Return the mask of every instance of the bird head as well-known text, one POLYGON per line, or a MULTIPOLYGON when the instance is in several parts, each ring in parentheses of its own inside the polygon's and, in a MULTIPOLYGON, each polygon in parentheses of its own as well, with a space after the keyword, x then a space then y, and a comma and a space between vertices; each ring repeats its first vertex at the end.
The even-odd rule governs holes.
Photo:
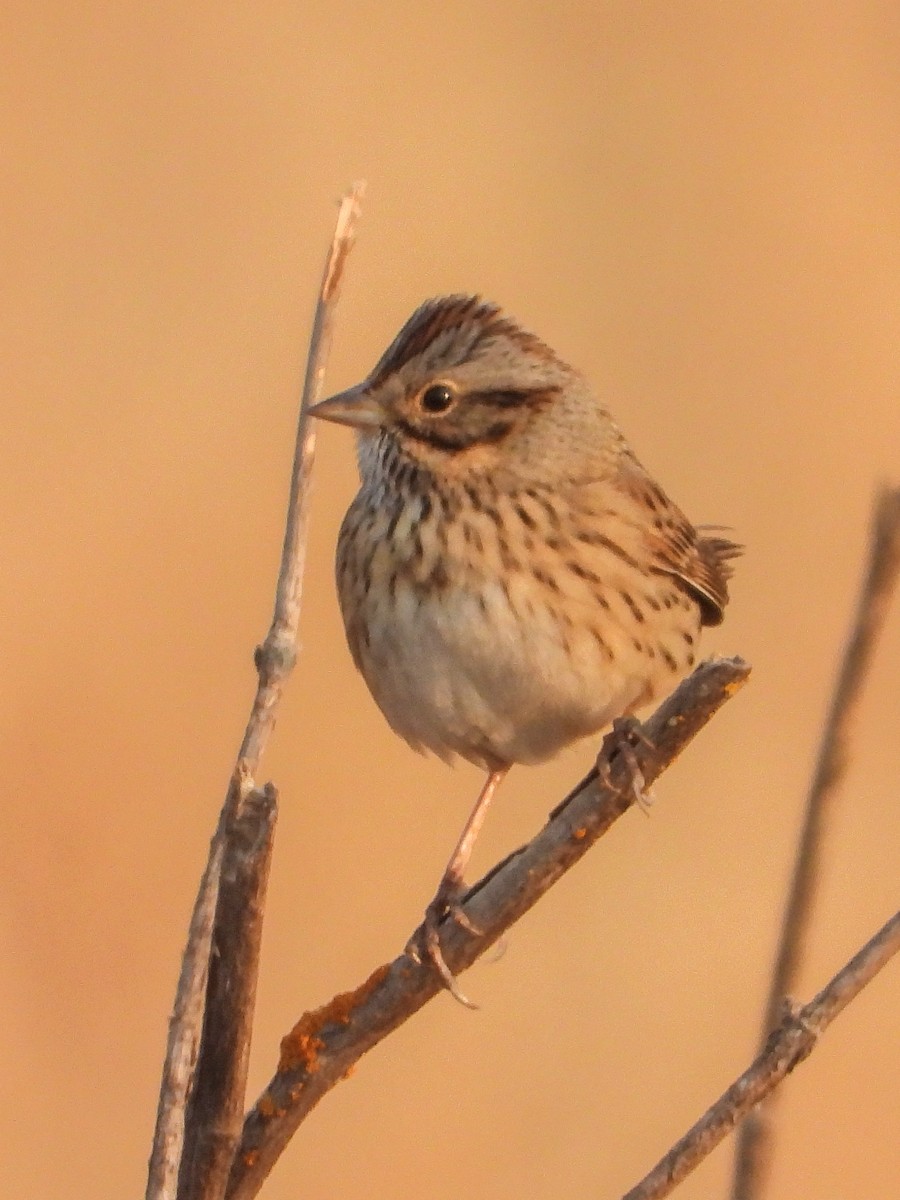
MULTIPOLYGON (((583 436, 582 423, 557 418, 574 407, 590 414, 603 413, 581 376, 559 358, 546 344, 503 314, 499 307, 474 296, 455 295, 429 300, 413 313, 370 374, 359 384, 310 408, 311 415, 353 427, 362 440, 389 437, 407 460, 445 477, 490 472, 499 485, 505 472, 521 478, 538 478, 552 471, 555 458, 572 462, 572 441, 583 436)), ((361 463, 369 458, 361 444, 361 463)))

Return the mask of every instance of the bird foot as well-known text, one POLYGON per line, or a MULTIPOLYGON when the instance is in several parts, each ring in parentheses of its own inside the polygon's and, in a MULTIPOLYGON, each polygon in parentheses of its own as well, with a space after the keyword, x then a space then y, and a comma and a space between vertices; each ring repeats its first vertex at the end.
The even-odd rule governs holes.
POLYGON ((646 782, 635 752, 635 746, 643 744, 648 747, 653 746, 642 732, 640 724, 634 717, 626 716, 614 719, 610 731, 604 739, 598 759, 597 768, 603 783, 608 787, 614 787, 611 775, 610 763, 613 758, 620 756, 627 769, 629 789, 640 809, 648 816, 654 798, 652 793, 646 786, 646 782))
POLYGON ((445 918, 450 917, 471 934, 478 935, 483 932, 471 920, 465 912, 460 902, 465 890, 463 882, 445 877, 433 899, 426 908, 422 924, 407 944, 406 951, 419 964, 431 964, 437 971, 445 987, 458 1002, 471 1009, 477 1009, 478 1005, 469 999, 461 990, 455 977, 445 961, 440 942, 440 927, 445 918))

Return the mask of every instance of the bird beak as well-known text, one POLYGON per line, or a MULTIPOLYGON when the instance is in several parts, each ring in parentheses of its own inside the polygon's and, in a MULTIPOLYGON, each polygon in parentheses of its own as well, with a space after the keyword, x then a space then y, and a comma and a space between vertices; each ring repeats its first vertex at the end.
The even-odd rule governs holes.
POLYGON ((385 415, 381 406, 376 399, 366 392, 363 384, 360 384, 314 405, 308 410, 309 414, 322 419, 349 426, 363 431, 376 429, 383 425, 385 415))

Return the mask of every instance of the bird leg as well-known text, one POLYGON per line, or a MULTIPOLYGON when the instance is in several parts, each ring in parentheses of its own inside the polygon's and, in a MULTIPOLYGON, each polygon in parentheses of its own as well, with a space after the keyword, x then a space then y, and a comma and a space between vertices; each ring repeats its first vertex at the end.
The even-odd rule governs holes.
POLYGON ((463 994, 444 959, 440 944, 440 925, 446 916, 452 916, 464 929, 476 934, 481 932, 471 921, 462 908, 460 901, 465 889, 463 876, 476 840, 495 792, 510 768, 504 767, 489 774, 448 862, 435 895, 426 909, 421 929, 406 948, 417 961, 430 961, 438 972, 445 986, 460 1003, 471 1008, 478 1007, 463 994))
POLYGON ((653 803, 653 797, 646 787, 646 783, 634 750, 636 744, 651 745, 643 734, 639 722, 632 716, 621 716, 613 721, 611 730, 604 739, 597 765, 600 776, 605 786, 613 787, 610 771, 610 760, 616 756, 621 756, 628 771, 630 790, 637 804, 646 815, 653 803))

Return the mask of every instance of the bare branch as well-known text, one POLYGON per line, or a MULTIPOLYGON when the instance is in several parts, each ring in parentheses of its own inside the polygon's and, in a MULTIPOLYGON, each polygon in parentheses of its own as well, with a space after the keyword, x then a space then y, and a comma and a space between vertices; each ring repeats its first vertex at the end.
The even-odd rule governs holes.
MULTIPOLYGON (((796 988, 819 878, 822 844, 827 817, 835 801, 849 758, 849 746, 858 704, 900 570, 900 489, 882 488, 875 501, 871 528, 868 561, 852 626, 822 736, 817 763, 807 797, 805 816, 762 1026, 761 1046, 777 1023, 785 1000, 796 988)), ((771 1158, 773 1115, 771 1102, 750 1115, 738 1134, 731 1200, 756 1200, 764 1190, 771 1158)))
POLYGON ((810 1054, 822 1032, 900 948, 900 915, 898 911, 813 1000, 802 1008, 789 1009, 770 1034, 762 1051, 753 1063, 638 1185, 625 1194, 624 1200, 660 1200, 671 1192, 759 1102, 766 1098, 785 1077, 810 1054))
MULTIPOLYGON (((360 987, 303 1016, 283 1040, 278 1070, 246 1119, 227 1194, 230 1200, 250 1200, 257 1192, 296 1129, 318 1102, 363 1055, 443 989, 436 972, 405 954, 378 969, 360 987)), ((463 907, 477 934, 450 920, 442 927, 443 956, 455 975, 466 969, 551 887, 633 803, 632 769, 618 750, 620 739, 610 738, 601 751, 602 770, 594 769, 554 811, 539 834, 487 874, 466 896, 463 907)), ((665 769, 725 701, 746 681, 750 668, 739 659, 719 659, 702 664, 642 726, 633 754, 648 785, 665 769)))
POLYGON ((209 957, 224 842, 218 828, 211 842, 208 860, 200 884, 191 919, 170 1021, 166 1055, 161 1082, 154 1139, 148 1168, 147 1200, 171 1200, 175 1197, 184 1136, 185 1108, 194 1071, 202 1027, 209 957))
POLYGON ((277 812, 275 789, 270 784, 262 791, 248 788, 247 779, 236 772, 232 786, 233 802, 227 835, 229 848, 223 860, 213 938, 202 1039, 185 1124, 185 1139, 177 1191, 182 1200, 218 1200, 224 1193, 242 1123, 265 900, 277 812))
POLYGON ((332 244, 327 258, 312 331, 299 418, 284 540, 272 623, 264 642, 257 650, 255 659, 259 676, 259 685, 238 758, 251 773, 255 771, 274 723, 275 710, 285 682, 295 662, 307 536, 310 487, 316 440, 316 423, 308 418, 308 410, 320 397, 344 267, 355 238, 355 229, 365 185, 359 181, 342 200, 332 244))
MULTIPOLYGON (((233 821, 240 798, 254 789, 253 776, 273 727, 277 705, 295 660, 307 532, 309 487, 315 447, 315 427, 305 414, 319 396, 344 265, 353 243, 364 185, 358 182, 342 200, 324 273, 311 336, 292 471, 287 520, 272 623, 263 645, 256 650, 258 684, 228 796, 222 809, 194 907, 170 1024, 145 1200, 175 1200, 185 1135, 185 1112, 195 1070, 205 1008, 211 945, 222 941, 213 931, 224 857, 243 854, 242 838, 233 821)), ((238 1114, 234 1134, 241 1123, 238 1114)))

